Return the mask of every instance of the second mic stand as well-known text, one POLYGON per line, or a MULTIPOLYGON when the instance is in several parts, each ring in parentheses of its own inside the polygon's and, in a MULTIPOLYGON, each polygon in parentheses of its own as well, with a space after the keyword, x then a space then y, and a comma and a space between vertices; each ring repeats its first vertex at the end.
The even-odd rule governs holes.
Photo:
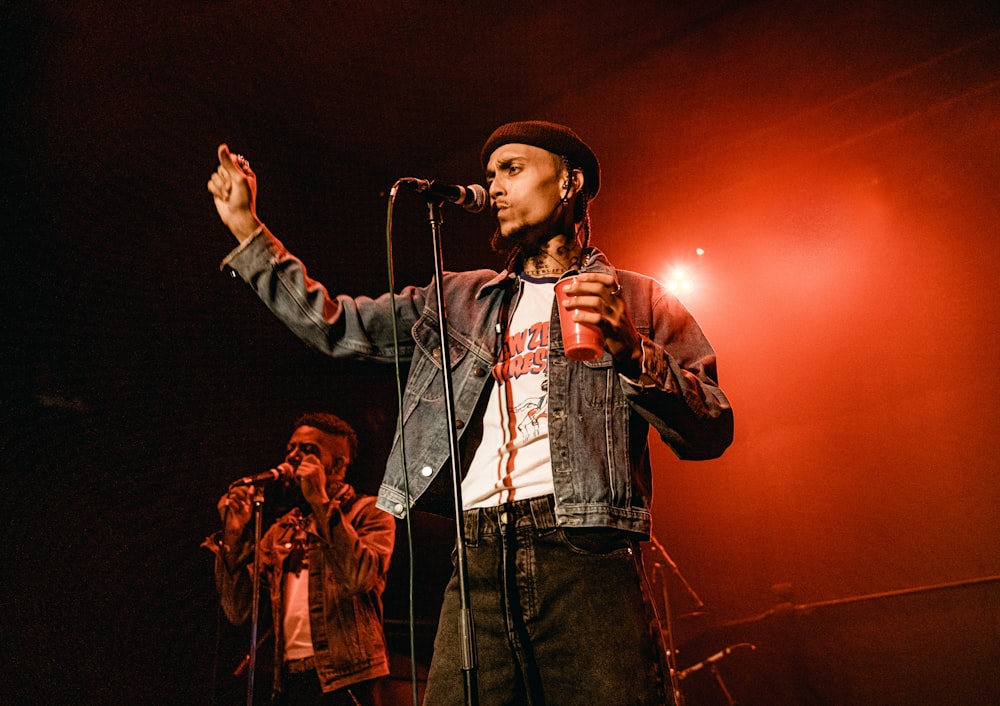
POLYGON ((428 219, 431 230, 434 255, 434 277, 440 342, 442 375, 448 433, 456 526, 456 566, 460 603, 460 629, 462 668, 464 681, 466 704, 474 706, 478 705, 478 670, 473 618, 469 598, 469 582, 464 535, 463 506, 461 491, 461 470, 459 466, 460 456, 452 387, 449 344, 445 299, 443 288, 443 260, 440 233, 440 207, 442 202, 428 198, 428 219))
POLYGON ((260 552, 260 544, 262 532, 262 521, 264 497, 263 483, 254 484, 253 512, 254 518, 254 541, 253 539, 254 565, 252 584, 251 633, 248 661, 247 706, 253 706, 254 688, 254 680, 256 669, 257 643, 257 637, 259 617, 260 591, 262 564, 260 552))

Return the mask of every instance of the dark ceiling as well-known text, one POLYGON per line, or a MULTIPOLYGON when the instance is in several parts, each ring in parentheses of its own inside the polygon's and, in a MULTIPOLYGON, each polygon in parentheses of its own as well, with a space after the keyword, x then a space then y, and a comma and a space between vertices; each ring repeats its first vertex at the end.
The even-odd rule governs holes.
MULTIPOLYGON (((244 650, 245 632, 218 623, 208 555, 197 543, 218 523, 213 505, 229 480, 273 466, 299 411, 326 407, 356 424, 365 448, 353 480, 365 492, 377 489, 396 414, 391 371, 329 362, 301 346, 219 262, 235 242, 218 221, 205 187, 220 141, 248 156, 260 180, 259 214, 319 279, 342 292, 374 295, 386 289, 385 191, 400 176, 479 182, 478 147, 495 126, 510 119, 543 118, 571 124, 601 156, 604 186, 593 208, 594 241, 616 264, 667 279, 674 264, 685 264, 698 286, 683 296, 718 350, 722 382, 736 409, 737 441, 721 460, 680 463, 654 438, 655 534, 668 553, 649 562, 669 589, 683 668, 727 645, 753 641, 759 649, 720 662, 737 699, 744 704, 990 703, 999 690, 1000 485, 997 480, 1000 308, 994 289, 1000 274, 1000 7, 987 1, 697 2, 150 2, 2 3, 4 279, 2 505, 6 544, 0 701, 15 703, 231 703, 243 682, 227 675, 244 650)), ((416 614, 433 624, 451 543, 448 521, 416 513, 416 614)), ((429 281, 430 245, 421 204, 403 194, 397 202, 392 240, 397 283, 429 281)), ((450 269, 496 266, 488 247, 489 216, 446 211, 443 254, 450 269)), ((385 603, 396 652, 404 655, 408 559, 403 530, 385 603)), ((684 681, 691 705, 724 703, 706 669, 684 681)))

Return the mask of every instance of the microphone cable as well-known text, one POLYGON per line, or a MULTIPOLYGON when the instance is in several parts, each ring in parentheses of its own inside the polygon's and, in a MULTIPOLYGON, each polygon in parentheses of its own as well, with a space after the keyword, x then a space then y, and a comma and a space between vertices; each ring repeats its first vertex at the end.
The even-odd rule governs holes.
POLYGON ((392 327, 394 351, 394 362, 397 404, 397 427, 399 431, 400 459, 404 488, 404 514, 408 562, 408 626, 413 706, 418 706, 418 686, 415 637, 416 624, 415 615, 415 602, 413 529, 411 522, 411 505, 409 479, 407 471, 405 438, 403 420, 403 391, 399 345, 400 345, 395 300, 395 284, 392 242, 392 221, 396 195, 404 180, 400 179, 395 182, 389 192, 386 220, 386 242, 388 287, 392 316, 392 327))

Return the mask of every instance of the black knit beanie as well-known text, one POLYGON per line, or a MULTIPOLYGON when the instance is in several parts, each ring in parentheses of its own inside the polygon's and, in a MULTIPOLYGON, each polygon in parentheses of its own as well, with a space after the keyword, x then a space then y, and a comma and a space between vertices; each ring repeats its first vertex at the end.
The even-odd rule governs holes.
POLYGON ((497 128, 484 144, 481 153, 482 164, 485 169, 493 152, 499 147, 511 143, 525 144, 537 147, 566 158, 571 166, 580 168, 584 176, 584 191, 592 198, 597 195, 600 185, 600 168, 596 155, 581 139, 577 134, 568 127, 554 123, 534 120, 508 123, 497 128))

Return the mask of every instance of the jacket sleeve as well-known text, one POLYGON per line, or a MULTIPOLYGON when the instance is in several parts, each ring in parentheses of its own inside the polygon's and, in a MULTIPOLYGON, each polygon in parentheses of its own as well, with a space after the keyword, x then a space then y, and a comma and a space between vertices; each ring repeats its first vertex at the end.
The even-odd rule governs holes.
POLYGON ((354 501, 354 505, 348 513, 341 513, 338 509, 332 513, 329 532, 330 542, 321 541, 323 557, 333 573, 334 579, 342 592, 353 594, 363 593, 375 590, 380 593, 384 589, 385 581, 394 547, 396 527, 394 516, 375 507, 376 498, 372 496, 360 496, 354 501))
POLYGON ((640 331, 642 339, 642 369, 638 380, 620 376, 625 393, 634 410, 656 429, 662 439, 680 459, 702 460, 719 457, 732 442, 734 430, 733 415, 729 401, 719 386, 715 353, 694 318, 678 299, 658 285, 647 284, 650 307, 649 332, 640 331))
POLYGON ((227 256, 222 265, 247 282, 264 303, 295 335, 312 348, 331 357, 364 359, 385 363, 394 362, 393 306, 396 313, 401 358, 409 358, 413 351, 411 328, 419 316, 424 304, 425 290, 414 287, 406 287, 393 297, 388 292, 377 298, 330 295, 325 286, 309 277, 304 264, 292 254, 265 228, 257 235, 245 241, 227 256))
POLYGON ((243 541, 235 547, 227 548, 221 543, 221 531, 209 536, 202 544, 214 554, 214 572, 216 587, 219 594, 221 607, 228 620, 235 625, 241 625, 249 618, 251 609, 252 579, 249 569, 252 553, 248 542, 243 541))

